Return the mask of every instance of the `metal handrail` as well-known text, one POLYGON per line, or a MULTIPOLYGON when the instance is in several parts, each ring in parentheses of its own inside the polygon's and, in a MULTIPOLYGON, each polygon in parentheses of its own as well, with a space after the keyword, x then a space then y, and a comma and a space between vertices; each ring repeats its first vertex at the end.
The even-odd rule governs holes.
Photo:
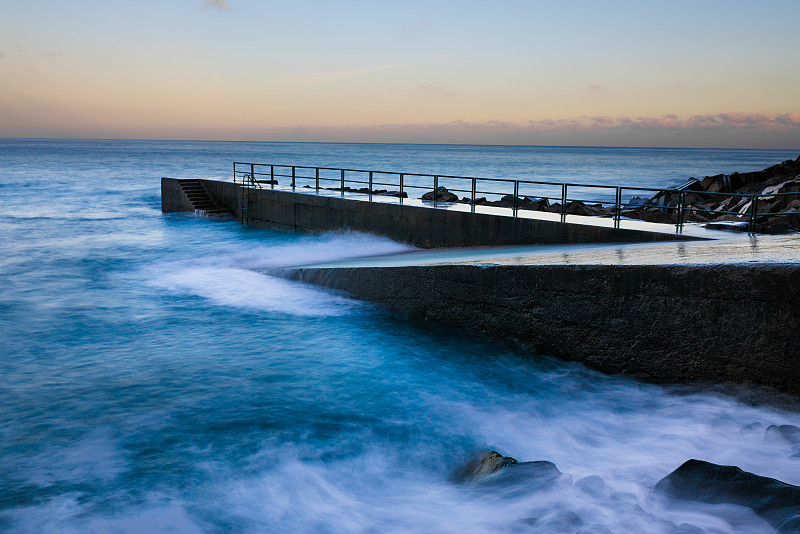
POLYGON ((613 207, 612 216, 615 228, 619 228, 623 210, 634 207, 643 208, 658 208, 667 213, 675 212, 677 233, 682 232, 687 213, 710 213, 748 217, 748 232, 753 234, 757 217, 800 213, 795 212, 757 213, 758 199, 792 195, 800 197, 800 193, 747 194, 697 191, 669 188, 653 188, 532 180, 503 178, 475 177, 341 168, 242 162, 233 162, 233 182, 237 183, 237 177, 241 177, 243 186, 247 180, 249 187, 261 187, 261 183, 269 183, 273 189, 278 178, 291 178, 291 187, 296 189, 298 180, 310 180, 318 192, 321 188, 320 182, 335 182, 340 186, 327 189, 340 190, 343 196, 350 184, 367 185, 368 198, 371 202, 375 186, 399 187, 399 202, 403 203, 403 194, 409 189, 434 190, 432 203, 435 208, 439 202, 435 192, 442 181, 459 180, 467 181, 469 188, 449 187, 448 191, 470 194, 467 198, 473 213, 479 195, 513 196, 512 216, 517 218, 521 200, 528 198, 551 201, 559 205, 562 223, 566 220, 568 204, 574 202, 590 203, 613 207), (686 204, 686 195, 693 194, 743 198, 750 199, 750 208, 748 212, 707 209, 686 204), (640 192, 663 193, 669 200, 669 204, 633 204, 623 201, 623 192, 640 192), (594 189, 605 189, 614 192, 614 201, 574 197, 569 195, 569 188, 594 189), (561 190, 559 196, 540 195, 520 197, 521 185, 527 190, 532 186, 546 186, 561 190), (478 182, 506 183, 513 188, 513 193, 498 191, 481 190, 477 186, 478 182), (408 184, 407 177, 430 178, 433 186, 408 184), (398 176, 398 183, 391 183, 374 181, 375 175, 398 176), (336 173, 336 177, 320 175, 322 170, 336 173), (363 174, 362 179, 348 178, 348 174, 363 174), (297 171, 313 171, 313 176, 308 176, 297 171), (257 176, 268 177, 262 180, 257 176))

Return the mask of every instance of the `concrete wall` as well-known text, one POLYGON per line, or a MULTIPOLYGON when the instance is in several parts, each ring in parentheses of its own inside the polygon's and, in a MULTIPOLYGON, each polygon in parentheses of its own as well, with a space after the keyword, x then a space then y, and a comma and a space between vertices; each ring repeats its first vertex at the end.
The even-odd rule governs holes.
MULTIPOLYGON (((396 203, 367 202, 339 197, 320 196, 265 188, 252 190, 248 224, 255 226, 308 231, 327 231, 345 229, 368 232, 421 247, 493 246, 504 245, 659 241, 691 238, 671 233, 660 233, 540 220, 462 212, 396 203)), ((239 215, 240 194, 239 185, 228 182, 201 180, 206 190, 219 206, 239 215)), ((176 206, 174 179, 163 178, 162 183, 162 206, 176 206)))
POLYGON ((800 396, 800 265, 627 266, 493 266, 443 265, 414 267, 293 269, 277 273, 286 277, 346 291, 359 298, 378 303, 404 317, 426 319, 463 328, 469 334, 480 333, 499 338, 511 338, 534 345, 537 352, 584 363, 603 372, 629 374, 645 380, 657 382, 755 382, 800 396))
POLYGON ((161 206, 162 212, 177 212, 194 211, 194 207, 181 188, 179 180, 170 178, 162 178, 161 183, 161 206))

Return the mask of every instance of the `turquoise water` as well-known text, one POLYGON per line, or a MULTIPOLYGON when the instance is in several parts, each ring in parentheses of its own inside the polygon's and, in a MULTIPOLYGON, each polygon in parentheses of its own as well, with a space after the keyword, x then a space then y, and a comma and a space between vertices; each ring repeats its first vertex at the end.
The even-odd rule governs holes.
POLYGON ((732 465, 799 484, 800 472, 790 444, 764 441, 763 432, 743 432, 748 423, 800 425, 800 413, 745 405, 733 398, 711 393, 682 394, 521 352, 457 330, 398 320, 374 307, 334 293, 270 277, 258 271, 269 267, 401 251, 407 247, 373 236, 343 233, 304 235, 242 228, 236 222, 160 212, 159 176, 227 176, 233 159, 458 174, 522 173, 533 165, 539 177, 568 176, 571 168, 583 168, 588 182, 619 177, 633 185, 662 186, 694 175, 759 169, 797 154, 765 151, 691 151, 628 149, 103 141, 0 141, 0 481, 0 532, 553 532, 551 519, 569 509, 581 519, 566 531, 579 532, 599 523, 614 532, 672 532, 685 522, 711 532, 770 532, 766 524, 740 509, 720 507, 676 507, 650 496, 651 485, 690 457, 732 465), (492 448, 522 460, 550 460, 576 481, 595 474, 605 481, 606 490, 592 493, 568 484, 539 491, 492 489, 458 482, 453 475, 473 452, 492 448))

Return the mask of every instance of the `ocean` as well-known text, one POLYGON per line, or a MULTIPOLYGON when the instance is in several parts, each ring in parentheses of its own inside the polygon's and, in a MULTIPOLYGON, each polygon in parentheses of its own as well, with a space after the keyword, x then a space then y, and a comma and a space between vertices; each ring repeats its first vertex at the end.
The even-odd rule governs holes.
POLYGON ((265 268, 401 251, 409 246, 358 233, 298 234, 241 227, 236 220, 214 220, 194 214, 161 214, 160 176, 230 178, 233 160, 288 164, 664 188, 702 175, 757 170, 798 155, 787 151, 427 145, 0 139, 0 531, 17 533, 284 532, 333 533, 648 532, 771 532, 766 522, 737 507, 669 504, 651 493, 654 483, 692 457, 800 484, 797 451, 787 443, 765 440, 763 429, 770 424, 800 424, 800 413, 773 403, 750 404, 720 391, 666 388, 599 373, 452 328, 404 320, 344 295, 267 276, 265 268), (575 482, 542 489, 497 487, 459 480, 456 475, 472 454, 493 449, 522 461, 548 460, 575 482))

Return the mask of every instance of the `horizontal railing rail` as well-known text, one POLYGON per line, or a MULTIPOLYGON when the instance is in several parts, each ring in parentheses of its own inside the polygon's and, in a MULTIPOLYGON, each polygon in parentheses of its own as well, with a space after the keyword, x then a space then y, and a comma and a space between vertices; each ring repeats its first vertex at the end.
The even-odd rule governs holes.
POLYGON ((500 207, 510 209, 513 217, 517 217, 520 210, 541 210, 541 203, 547 202, 546 211, 560 214, 560 220, 565 223, 567 215, 574 214, 576 203, 596 209, 607 209, 611 211, 597 215, 612 218, 615 229, 620 227, 621 219, 628 219, 637 210, 649 208, 660 212, 672 220, 677 232, 681 232, 688 217, 693 214, 704 214, 746 219, 748 232, 754 233, 758 217, 799 214, 800 211, 758 212, 759 202, 781 196, 794 195, 800 199, 800 192, 747 194, 697 191, 680 188, 651 188, 505 178, 475 177, 327 167, 243 162, 233 162, 233 181, 251 187, 276 186, 280 181, 289 180, 292 188, 298 187, 339 191, 366 194, 371 202, 373 195, 396 196, 401 204, 411 191, 433 192, 429 201, 435 207, 444 202, 437 197, 445 191, 465 194, 458 202, 470 204, 472 213, 478 205, 489 202, 487 196, 500 197, 500 207), (697 203, 698 199, 715 197, 740 200, 725 203, 725 209, 713 209, 705 204, 697 203), (652 193, 649 199, 636 198, 643 193, 652 193), (602 190, 605 194, 593 196, 588 192, 602 190), (385 190, 378 187, 394 188, 385 190))

